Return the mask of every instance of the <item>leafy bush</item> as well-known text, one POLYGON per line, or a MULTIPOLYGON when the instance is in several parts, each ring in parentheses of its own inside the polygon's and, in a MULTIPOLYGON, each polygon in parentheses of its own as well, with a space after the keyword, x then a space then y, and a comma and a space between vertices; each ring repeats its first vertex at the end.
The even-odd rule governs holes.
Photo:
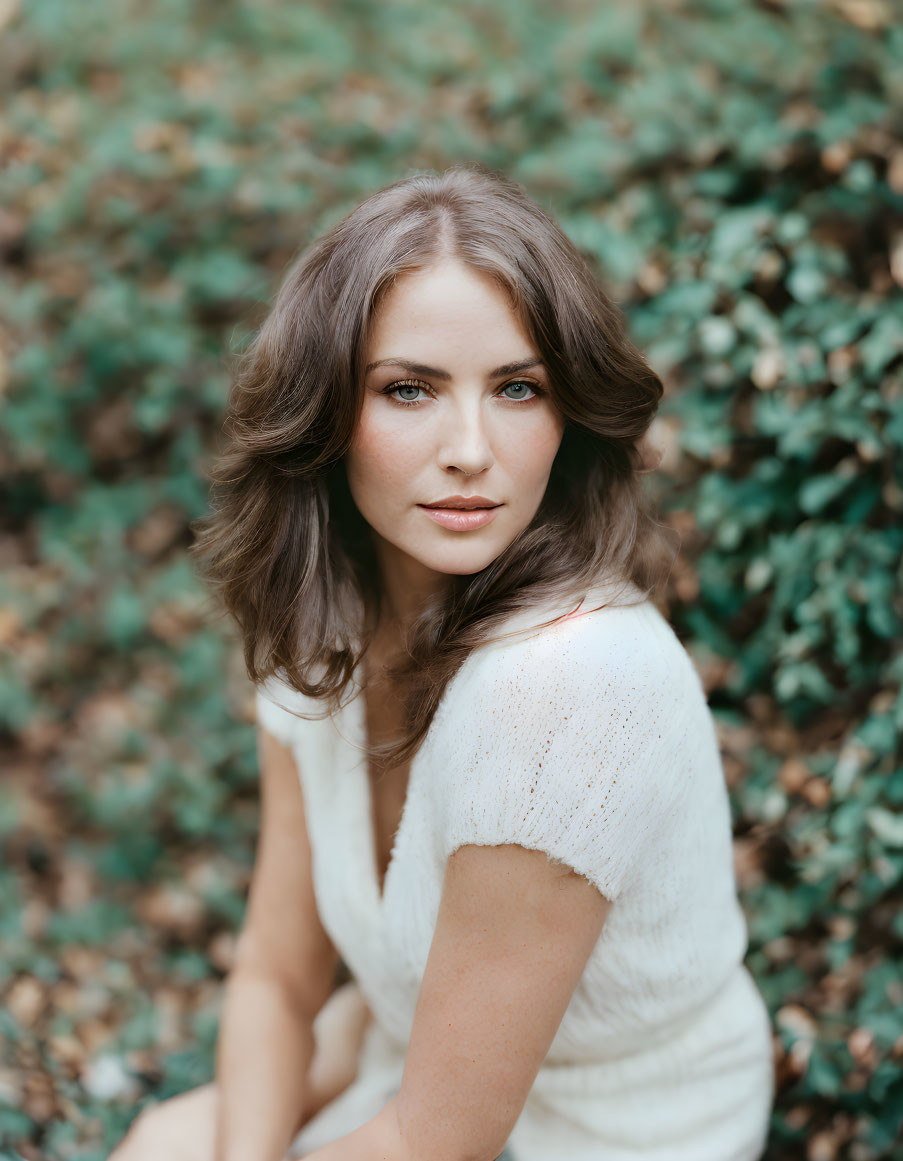
POLYGON ((243 907, 257 828, 256 773, 250 692, 229 626, 210 622, 206 597, 186 562, 189 522, 206 510, 205 466, 220 425, 227 386, 224 354, 245 342, 292 255, 373 189, 407 171, 477 157, 525 183, 599 267, 668 390, 654 434, 665 456, 650 482, 682 540, 668 612, 700 668, 719 727, 734 816, 738 878, 751 932, 748 961, 774 1016, 778 1093, 767 1159, 890 1158, 903 1121, 901 723, 901 409, 903 151, 899 68, 903 35, 886 0, 692 2, 643 5, 540 4, 413 6, 403 2, 159 4, 39 1, 0 10, 5 107, 0 176, 3 425, 0 635, 10 658, 0 674, 0 725, 7 774, 0 786, 0 1030, 9 1060, 0 1075, 0 1135, 18 1157, 102 1159, 146 1097, 173 1094, 212 1076, 217 1004, 243 907))

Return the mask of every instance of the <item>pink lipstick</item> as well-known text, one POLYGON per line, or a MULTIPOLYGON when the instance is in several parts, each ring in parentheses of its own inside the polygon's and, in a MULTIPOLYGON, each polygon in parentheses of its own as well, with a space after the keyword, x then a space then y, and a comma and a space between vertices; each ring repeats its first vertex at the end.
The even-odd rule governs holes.
POLYGON ((500 505, 490 508, 475 508, 471 509, 455 508, 429 507, 425 505, 417 505, 429 516, 438 523, 452 530, 466 531, 478 528, 488 524, 494 519, 500 505))

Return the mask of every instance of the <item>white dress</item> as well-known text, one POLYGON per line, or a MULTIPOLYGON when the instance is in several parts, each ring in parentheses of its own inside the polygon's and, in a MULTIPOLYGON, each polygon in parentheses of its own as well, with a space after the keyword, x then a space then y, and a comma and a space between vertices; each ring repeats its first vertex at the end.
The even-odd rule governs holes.
POLYGON ((299 1157, 354 1130, 377 1113, 399 1089, 417 998, 435 926, 447 857, 460 844, 517 843, 569 864, 614 902, 508 1143, 515 1161, 756 1161, 764 1151, 774 1094, 771 1030, 767 1008, 744 962, 749 934, 736 891, 729 803, 711 711, 692 660, 655 604, 631 584, 620 598, 597 610, 614 592, 602 584, 592 590, 578 614, 536 631, 537 623, 568 609, 532 609, 505 622, 513 638, 477 648, 454 675, 411 767, 404 809, 380 896, 367 766, 360 747, 365 737, 364 704, 357 678, 339 713, 313 721, 296 718, 283 707, 317 716, 325 707, 272 678, 257 692, 258 721, 294 751, 300 774, 313 857, 314 888, 322 922, 372 1010, 355 1081, 300 1129, 287 1156, 299 1157))

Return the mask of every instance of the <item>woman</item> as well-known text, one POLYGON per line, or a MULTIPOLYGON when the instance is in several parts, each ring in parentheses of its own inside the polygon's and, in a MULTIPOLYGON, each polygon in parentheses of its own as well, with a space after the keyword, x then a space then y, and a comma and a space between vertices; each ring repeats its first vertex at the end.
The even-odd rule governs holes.
POLYGON ((197 549, 243 635, 248 673, 256 685, 262 785, 262 833, 246 917, 224 1007, 215 1082, 144 1113, 114 1157, 262 1158, 519 1161, 754 1161, 763 1151, 773 1094, 769 1015, 743 962, 748 934, 736 894, 728 801, 711 715, 692 661, 652 599, 663 589, 675 552, 642 489, 642 444, 663 387, 626 335, 623 318, 560 229, 517 185, 476 164, 401 180, 375 193, 306 251, 290 272, 235 380, 215 505, 197 549), (352 982, 333 992, 340 961, 352 982))

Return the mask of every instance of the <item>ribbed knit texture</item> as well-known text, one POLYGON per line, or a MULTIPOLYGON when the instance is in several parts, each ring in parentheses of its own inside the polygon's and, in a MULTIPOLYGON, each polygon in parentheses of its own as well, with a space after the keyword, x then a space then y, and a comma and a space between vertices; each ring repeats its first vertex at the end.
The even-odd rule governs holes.
POLYGON ((258 693, 258 721, 295 752, 304 794, 320 917, 374 1012, 356 1081, 297 1134, 291 1153, 297 1157, 351 1131, 377 1112, 398 1088, 417 998, 435 926, 446 860, 459 845, 517 843, 574 868, 614 903, 509 1141, 516 1161, 757 1161, 763 1152, 774 1089, 768 1012, 745 966, 747 927, 736 894, 728 797, 711 713, 692 660, 656 606, 632 586, 606 607, 586 613, 613 591, 600 585, 576 615, 535 631, 536 624, 567 609, 530 610, 509 619, 514 638, 476 649, 451 681, 410 771, 407 798, 381 897, 377 885, 369 782, 361 746, 366 735, 363 702, 357 681, 340 714, 318 721, 299 720, 286 710, 322 715, 323 707, 272 678, 258 693))

